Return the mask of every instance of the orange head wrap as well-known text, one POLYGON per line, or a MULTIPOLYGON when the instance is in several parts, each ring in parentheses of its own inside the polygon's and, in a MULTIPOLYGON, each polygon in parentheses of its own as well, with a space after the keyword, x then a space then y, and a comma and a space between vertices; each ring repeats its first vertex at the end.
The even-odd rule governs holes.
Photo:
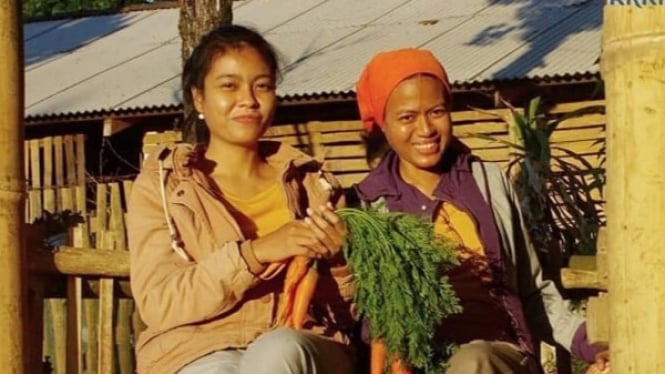
POLYGON ((427 50, 410 48, 383 52, 376 54, 362 72, 356 87, 356 96, 359 108, 360 116, 365 128, 369 131, 376 125, 382 128, 384 124, 386 103, 390 94, 399 83, 409 77, 418 74, 427 74, 439 79, 448 93, 451 88, 444 68, 432 53, 427 50))

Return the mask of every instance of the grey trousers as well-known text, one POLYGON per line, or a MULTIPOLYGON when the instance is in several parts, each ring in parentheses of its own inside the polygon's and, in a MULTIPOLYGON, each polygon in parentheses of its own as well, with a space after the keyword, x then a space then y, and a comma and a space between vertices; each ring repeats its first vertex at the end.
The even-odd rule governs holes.
POLYGON ((286 328, 281 328, 262 335, 244 350, 226 350, 214 352, 198 359, 182 368, 178 373, 183 374, 327 374, 350 374, 354 372, 351 356, 342 345, 314 334, 286 328))
POLYGON ((466 344, 461 345, 458 350, 451 358, 448 363, 448 368, 445 374, 538 374, 543 372, 534 358, 523 353, 517 346, 506 342, 477 340, 466 344))

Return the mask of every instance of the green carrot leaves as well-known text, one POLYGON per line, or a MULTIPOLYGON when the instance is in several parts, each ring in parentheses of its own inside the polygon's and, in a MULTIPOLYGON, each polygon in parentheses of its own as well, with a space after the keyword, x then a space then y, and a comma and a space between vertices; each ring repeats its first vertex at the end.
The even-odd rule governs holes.
POLYGON ((459 301, 444 272, 458 262, 454 251, 455 245, 441 237, 434 235, 433 223, 409 214, 394 212, 381 212, 375 209, 342 208, 336 213, 345 221, 349 234, 344 247, 344 253, 352 268, 357 281, 356 300, 359 313, 369 321, 373 338, 379 338, 384 342, 389 356, 398 356, 411 366, 428 372, 439 373, 446 358, 447 347, 441 346, 433 340, 436 328, 446 316, 461 312, 459 301))

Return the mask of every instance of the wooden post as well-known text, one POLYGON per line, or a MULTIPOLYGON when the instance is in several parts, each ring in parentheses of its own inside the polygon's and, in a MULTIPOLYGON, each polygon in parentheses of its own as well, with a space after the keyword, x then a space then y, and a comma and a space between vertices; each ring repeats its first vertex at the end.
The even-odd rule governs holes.
POLYGON ((665 252, 662 247, 665 236, 665 101, 665 5, 645 1, 643 6, 638 7, 631 3, 607 2, 604 8, 602 73, 606 86, 607 112, 607 187, 606 191, 608 234, 610 348, 613 373, 665 373, 665 334, 663 329, 665 318, 665 252))
POLYGON ((15 0, 0 1, 0 148, 4 151, 0 161, 0 236, 0 259, 3 269, 0 273, 0 329, 7 338, 0 347, 0 368, 7 373, 24 373, 24 353, 27 348, 24 344, 24 279, 22 266, 24 250, 23 238, 25 185, 23 151, 23 129, 22 125, 24 109, 23 72, 23 40, 19 1, 15 0))

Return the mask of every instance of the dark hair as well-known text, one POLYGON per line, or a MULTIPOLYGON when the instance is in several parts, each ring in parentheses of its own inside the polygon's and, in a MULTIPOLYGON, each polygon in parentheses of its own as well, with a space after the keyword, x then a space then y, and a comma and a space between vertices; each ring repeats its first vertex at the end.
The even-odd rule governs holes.
POLYGON ((203 89, 204 79, 210 69, 213 60, 218 54, 222 54, 231 49, 239 49, 245 47, 254 48, 262 57, 277 81, 280 77, 277 53, 270 43, 258 32, 248 27, 236 25, 219 26, 203 36, 198 44, 194 49, 184 65, 182 76, 182 84, 183 104, 185 112, 184 122, 181 127, 185 140, 191 142, 207 143, 209 139, 209 130, 202 121, 198 120, 193 101, 192 88, 203 89))
POLYGON ((365 147, 365 156, 367 164, 371 170, 376 168, 391 149, 390 145, 387 140, 383 131, 375 125, 370 131, 361 133, 361 138, 365 147))

